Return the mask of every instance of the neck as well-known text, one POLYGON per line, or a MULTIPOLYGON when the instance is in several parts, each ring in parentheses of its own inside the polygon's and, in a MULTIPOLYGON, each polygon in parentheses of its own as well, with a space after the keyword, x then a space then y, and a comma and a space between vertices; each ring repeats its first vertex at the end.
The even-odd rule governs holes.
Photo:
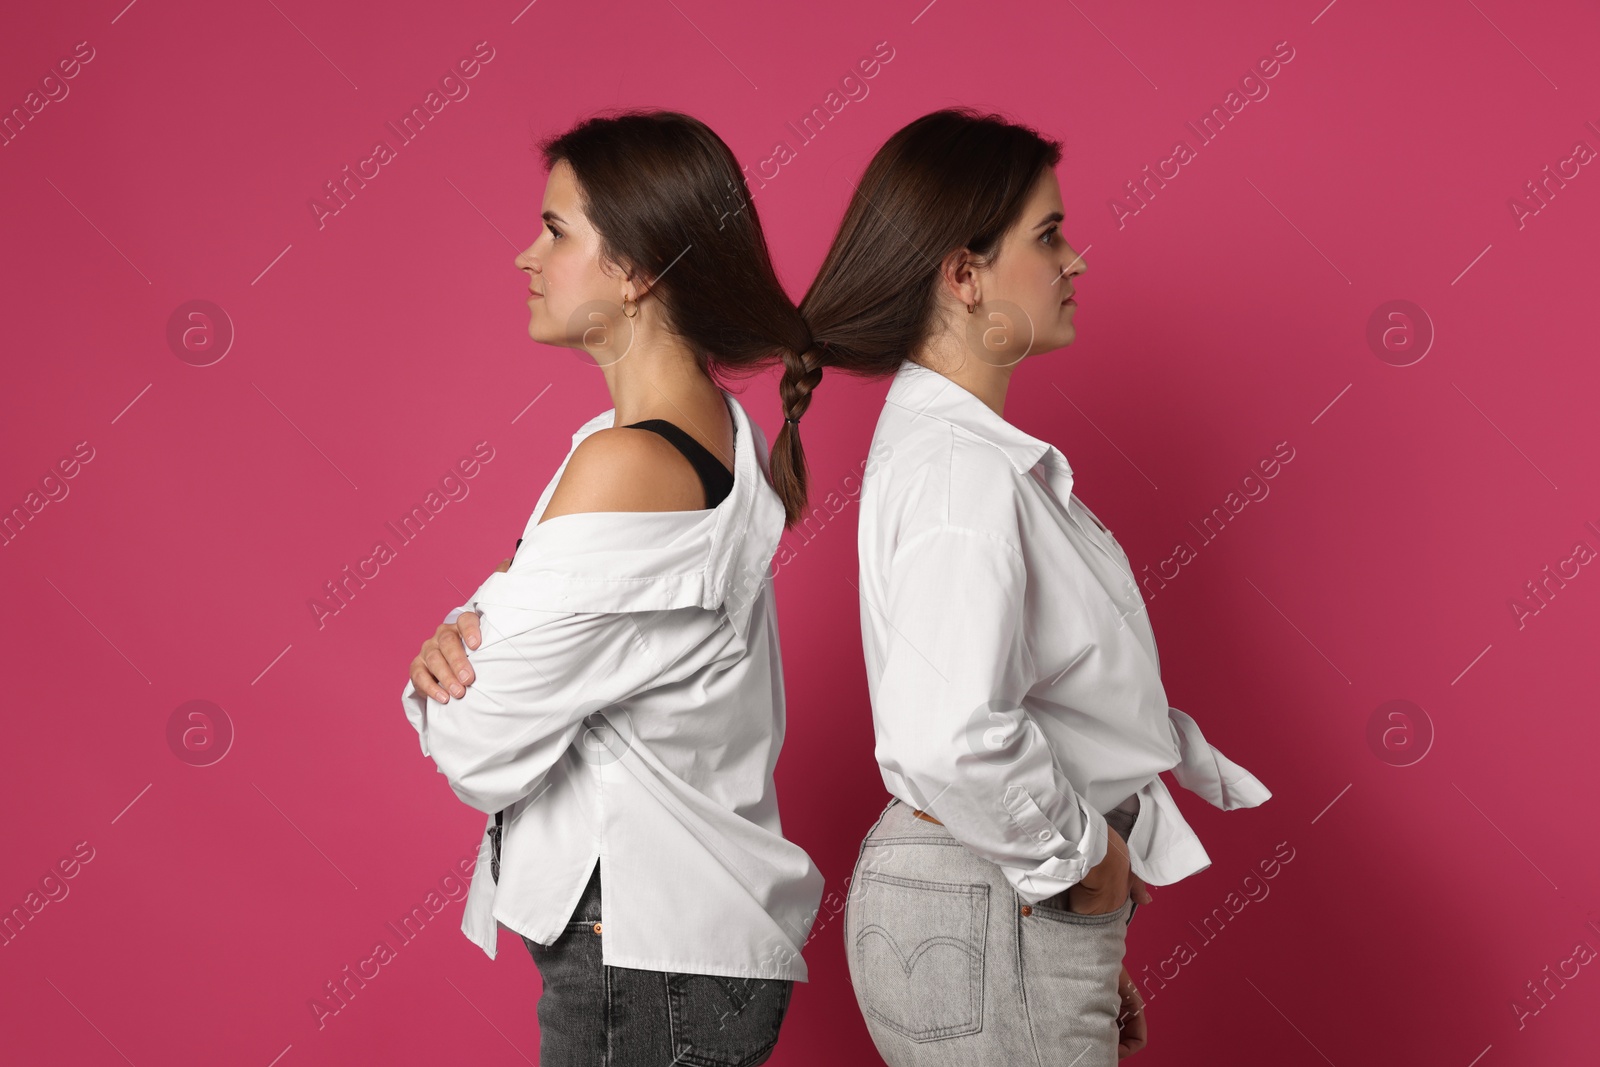
POLYGON ((648 338, 640 332, 624 357, 600 366, 615 410, 615 425, 619 426, 651 418, 663 418, 681 425, 688 412, 704 408, 709 399, 721 395, 714 382, 701 371, 691 350, 678 339, 648 338))
POLYGON ((928 341, 911 357, 918 363, 945 376, 975 395, 998 415, 1004 418, 1004 406, 1014 366, 998 366, 987 362, 968 349, 964 329, 945 330, 928 341))

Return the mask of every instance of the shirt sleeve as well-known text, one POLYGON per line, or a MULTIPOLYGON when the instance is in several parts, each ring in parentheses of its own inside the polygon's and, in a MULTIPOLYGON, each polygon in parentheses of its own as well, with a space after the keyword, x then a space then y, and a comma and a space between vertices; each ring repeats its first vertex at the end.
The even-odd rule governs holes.
POLYGON ((888 635, 884 668, 873 698, 879 764, 902 777, 925 810, 941 821, 965 847, 998 866, 1023 899, 1034 903, 1067 889, 1104 858, 1108 842, 1105 818, 1079 796, 1056 762, 1047 740, 1021 701, 1034 680, 1025 627, 1026 568, 1016 548, 987 534, 944 526, 915 536, 897 551, 890 566, 885 612, 888 635))
POLYGON ((466 652, 476 678, 462 696, 441 705, 408 682, 402 694, 407 716, 419 735, 423 754, 431 757, 458 797, 472 808, 492 814, 537 791, 549 771, 584 730, 604 719, 615 728, 600 736, 603 744, 625 744, 629 734, 621 704, 630 696, 650 686, 658 673, 658 666, 631 613, 563 612, 469 602, 465 610, 480 610, 483 644, 466 652))
MULTIPOLYGON (((442 625, 451 625, 455 623, 460 615, 467 612, 477 611, 470 599, 468 602, 451 610, 442 621, 442 625)), ((523 539, 519 537, 513 550, 512 556, 513 560, 523 539)))

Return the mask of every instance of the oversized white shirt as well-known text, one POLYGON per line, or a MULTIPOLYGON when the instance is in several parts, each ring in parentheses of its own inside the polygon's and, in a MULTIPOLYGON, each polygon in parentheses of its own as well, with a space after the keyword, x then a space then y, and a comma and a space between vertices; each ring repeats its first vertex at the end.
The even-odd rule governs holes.
MULTIPOLYGON (((769 566, 784 526, 784 507, 766 479, 767 443, 735 398, 724 391, 735 428, 734 487, 717 508, 688 511, 573 513, 539 522, 572 451, 542 492, 509 571, 491 574, 461 609, 478 611, 483 643, 467 653, 476 677, 463 696, 441 705, 406 683, 402 702, 422 744, 461 801, 489 815, 505 809, 499 884, 492 880, 486 839, 470 886, 461 930, 494 958, 499 924, 544 945, 560 936, 598 859, 603 887, 602 956, 606 965, 665 971, 806 981, 801 950, 817 913, 824 880, 805 852, 782 836, 772 774, 786 728, 781 661, 769 566)), ((586 422, 572 437, 572 450, 592 432, 614 425, 614 409, 586 422)))
POLYGON ((1166 885, 1208 867, 1211 861, 1159 775, 1169 769, 1180 784, 1223 810, 1260 805, 1272 795, 1258 779, 1208 744, 1192 717, 1167 703, 1151 626, 1127 557, 1108 530, 1072 495, 1073 471, 1058 448, 1020 431, 951 379, 907 359, 896 373, 876 428, 860 499, 859 543, 861 619, 880 770, 889 793, 939 819, 964 846, 998 866, 1023 899, 1034 903, 1070 887, 1105 856, 1108 842, 1104 813, 1137 797, 1139 812, 1128 843, 1131 870, 1150 884, 1166 885))

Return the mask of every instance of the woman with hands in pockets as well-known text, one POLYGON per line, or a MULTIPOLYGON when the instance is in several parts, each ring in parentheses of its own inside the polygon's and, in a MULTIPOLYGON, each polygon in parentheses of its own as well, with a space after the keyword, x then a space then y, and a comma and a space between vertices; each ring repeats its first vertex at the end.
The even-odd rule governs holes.
POLYGON ((614 406, 584 423, 535 507, 516 551, 421 647, 402 698, 423 747, 461 800, 489 816, 461 929, 493 958, 501 925, 520 935, 541 973, 540 1062, 550 1067, 764 1063, 773 1049, 795 982, 808 978, 801 954, 820 900, 823 879, 802 848, 783 838, 772 775, 786 728, 781 665, 769 564, 794 506, 768 483, 763 434, 717 378, 754 371, 810 338, 778 282, 738 164, 726 145, 700 121, 673 112, 634 112, 586 121, 541 145, 548 172, 540 237, 515 260, 528 277, 531 338, 579 350, 599 367, 614 406))
POLYGON ((787 494, 805 493, 796 431, 826 368, 891 380, 860 493, 859 546, 861 624, 880 770, 891 799, 862 844, 846 908, 847 959, 856 994, 876 1047, 890 1065, 1105 1067, 1145 1046, 1147 1031, 1140 996, 1122 962, 1128 924, 1149 891, 1204 869, 1211 862, 1158 775, 1169 769, 1180 784, 1222 809, 1257 806, 1271 795, 1261 782, 1208 744, 1192 718, 1167 704, 1150 623, 1126 556, 1108 531, 1073 493, 1074 473, 1059 449, 1007 422, 1003 407, 1018 364, 1071 344, 1083 260, 1063 238, 1058 144, 998 117, 957 109, 926 114, 891 136, 866 168, 819 273, 801 304, 814 344, 787 359, 781 390, 789 420, 773 445, 774 484, 787 494))

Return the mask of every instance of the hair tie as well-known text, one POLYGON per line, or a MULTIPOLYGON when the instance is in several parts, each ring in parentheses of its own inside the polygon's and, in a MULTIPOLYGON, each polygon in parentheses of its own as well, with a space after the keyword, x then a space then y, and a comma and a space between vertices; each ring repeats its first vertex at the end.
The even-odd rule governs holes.
POLYGON ((797 417, 786 417, 785 420, 786 423, 790 423, 798 425, 800 419, 797 417))

